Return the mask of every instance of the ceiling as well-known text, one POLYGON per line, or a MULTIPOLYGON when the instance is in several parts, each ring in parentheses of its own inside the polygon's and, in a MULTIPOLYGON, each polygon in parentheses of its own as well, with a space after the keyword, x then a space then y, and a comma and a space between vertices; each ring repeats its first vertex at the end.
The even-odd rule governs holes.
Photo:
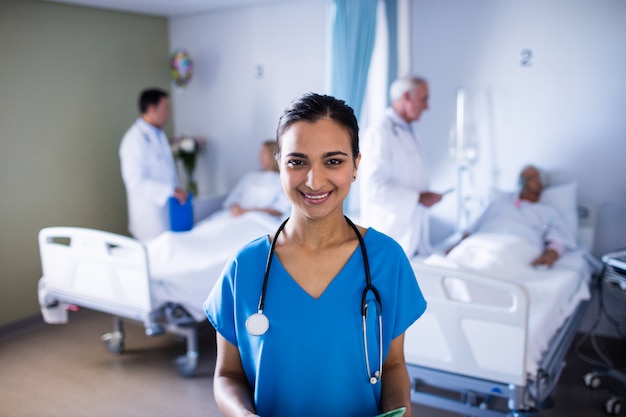
POLYGON ((160 16, 169 17, 174 17, 214 11, 223 9, 254 5, 289 0, 46 0, 53 2, 118 11, 160 16))

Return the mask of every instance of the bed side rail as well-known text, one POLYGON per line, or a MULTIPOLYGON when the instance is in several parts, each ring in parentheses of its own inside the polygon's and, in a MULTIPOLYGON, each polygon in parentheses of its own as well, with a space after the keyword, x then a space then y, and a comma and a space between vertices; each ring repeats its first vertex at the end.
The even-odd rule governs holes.
POLYGON ((149 280, 148 262, 145 247, 137 240, 124 236, 98 230, 75 227, 49 227, 41 230, 38 236, 43 275, 40 281, 40 301, 42 308, 51 306, 55 303, 73 304, 149 323, 151 312, 153 308, 149 280))
POLYGON ((426 265, 414 260, 412 264, 419 283, 428 303, 428 308, 424 315, 407 330, 405 336, 405 354, 407 363, 493 381, 526 385, 525 365, 528 321, 528 296, 524 288, 511 282, 495 279, 466 272, 426 265))

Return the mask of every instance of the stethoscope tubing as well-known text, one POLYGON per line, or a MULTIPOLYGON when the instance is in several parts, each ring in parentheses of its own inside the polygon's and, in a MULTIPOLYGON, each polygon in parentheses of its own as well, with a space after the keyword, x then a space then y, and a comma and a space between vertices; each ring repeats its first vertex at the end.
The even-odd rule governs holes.
POLYGON ((284 228, 289 219, 288 217, 279 227, 276 232, 274 238, 271 243, 270 249, 266 263, 261 295, 259 301, 258 308, 259 312, 262 312, 264 308, 265 296, 268 282, 269 278, 269 274, 275 248, 276 243, 281 232, 284 228))
MULTIPOLYGON (((368 257, 363 237, 354 223, 348 217, 344 215, 344 217, 357 236, 362 254, 365 272, 366 281, 366 285, 362 293, 361 304, 361 311, 365 354, 366 366, 370 384, 375 384, 381 379, 382 375, 383 342, 382 339, 382 304, 380 295, 376 287, 372 285, 368 257), (367 302, 367 294, 370 292, 374 295, 377 306, 377 314, 379 330, 379 369, 372 374, 369 362, 369 349, 368 349, 366 324, 368 303, 367 302)), ((275 250, 275 246, 279 236, 290 218, 287 218, 278 228, 271 243, 266 264, 261 293, 258 305, 258 312, 250 316, 256 318, 261 317, 264 324, 262 331, 249 333, 257 336, 263 334, 269 327, 269 322, 263 313, 265 298, 271 265, 275 250)))

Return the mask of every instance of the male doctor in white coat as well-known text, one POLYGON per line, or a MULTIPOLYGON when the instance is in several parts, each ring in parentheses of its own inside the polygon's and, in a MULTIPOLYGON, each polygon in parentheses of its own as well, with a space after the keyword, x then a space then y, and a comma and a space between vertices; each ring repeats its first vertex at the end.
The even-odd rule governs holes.
POLYGON ((442 194, 429 191, 429 184, 426 160, 423 152, 421 140, 413 130, 412 123, 418 121, 422 112, 428 108, 429 89, 426 80, 416 77, 406 77, 395 80, 390 87, 390 95, 391 107, 386 109, 384 117, 369 128, 364 134, 361 150, 362 156, 359 172, 361 221, 365 225, 370 226, 394 238, 403 248, 409 257, 428 254, 433 251, 429 239, 428 208, 442 200, 442 194))
POLYGON ((139 99, 140 116, 124 135, 119 150, 122 177, 126 188, 128 205, 129 231, 136 238, 142 241, 153 239, 163 232, 170 229, 168 199, 172 195, 183 205, 187 198, 186 190, 178 186, 177 174, 173 156, 168 140, 162 129, 170 117, 170 105, 167 92, 159 89, 148 89, 141 92, 139 99))

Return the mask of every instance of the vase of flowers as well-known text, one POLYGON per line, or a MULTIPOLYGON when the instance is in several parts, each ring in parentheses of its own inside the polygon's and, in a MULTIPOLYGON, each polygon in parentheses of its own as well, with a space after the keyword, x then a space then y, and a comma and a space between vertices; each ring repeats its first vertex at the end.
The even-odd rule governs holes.
POLYGON ((201 153, 205 150, 207 142, 205 138, 186 135, 182 135, 173 138, 171 142, 172 150, 175 157, 181 161, 187 176, 187 191, 197 195, 197 184, 194 178, 194 173, 196 165, 197 155, 201 153))

